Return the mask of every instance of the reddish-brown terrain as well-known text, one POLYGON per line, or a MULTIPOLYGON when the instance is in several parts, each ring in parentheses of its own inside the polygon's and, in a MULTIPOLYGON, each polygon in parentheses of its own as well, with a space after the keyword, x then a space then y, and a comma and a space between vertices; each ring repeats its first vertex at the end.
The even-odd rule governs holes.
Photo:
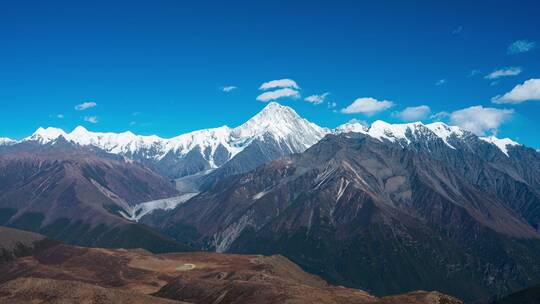
POLYGON ((283 256, 239 255, 202 252, 193 253, 153 254, 144 250, 105 249, 77 247, 63 244, 58 244, 0 266, 0 303, 220 303, 374 303, 426 303, 462 303, 456 299, 436 292, 425 292, 421 291, 403 295, 381 298, 374 297, 365 291, 330 285, 318 277, 307 273, 283 256))

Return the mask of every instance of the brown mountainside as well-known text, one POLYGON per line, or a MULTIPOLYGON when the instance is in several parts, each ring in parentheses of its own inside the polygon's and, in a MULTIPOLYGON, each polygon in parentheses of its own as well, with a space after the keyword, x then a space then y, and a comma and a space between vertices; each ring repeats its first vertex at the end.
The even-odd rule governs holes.
POLYGON ((109 247, 141 247, 158 251, 173 251, 184 250, 187 248, 163 236, 147 227, 130 222, 122 217, 121 213, 139 202, 173 196, 177 193, 172 184, 167 180, 141 165, 93 148, 82 147, 60 140, 47 145, 39 145, 31 142, 14 145, 0 150, 0 224, 17 228, 38 232, 56 239, 79 245, 109 247))
POLYGON ((305 272, 283 256, 241 255, 199 252, 183 253, 155 254, 142 250, 107 249, 87 248, 59 244, 36 253, 32 256, 24 257, 0 266, 0 303, 22 303, 46 301, 52 303, 202 303, 240 304, 257 303, 329 303, 333 304, 364 303, 378 304, 395 303, 426 304, 459 304, 460 300, 435 292, 414 292, 409 294, 380 298, 371 295, 361 290, 330 285, 318 277, 305 272))

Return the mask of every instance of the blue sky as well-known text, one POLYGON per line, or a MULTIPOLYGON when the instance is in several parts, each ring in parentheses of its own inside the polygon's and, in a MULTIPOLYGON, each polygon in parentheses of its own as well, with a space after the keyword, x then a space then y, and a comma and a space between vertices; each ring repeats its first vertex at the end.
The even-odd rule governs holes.
POLYGON ((299 87, 295 98, 282 98, 276 101, 292 107, 304 117, 322 126, 333 127, 352 119, 370 122, 379 119, 395 122, 419 117, 427 123, 434 114, 445 121, 466 125, 479 133, 497 132, 498 137, 509 137, 535 148, 540 147, 540 103, 535 92, 540 76, 540 4, 536 1, 455 1, 448 3, 389 1, 246 1, 116 1, 22 1, 3 2, 0 12, 0 136, 19 138, 30 135, 38 126, 55 126, 69 130, 80 124, 94 131, 131 131, 141 134, 156 134, 167 137, 202 128, 239 125, 264 107, 265 103, 257 100, 262 83, 279 79, 292 79, 299 87), (325 101, 317 105, 304 100, 310 95, 327 93, 325 101), (533 80, 511 94, 492 101, 493 97, 507 93, 527 80, 533 80), (97 105, 78 111, 75 107, 86 102, 97 105), (237 87, 227 92, 221 90, 227 86, 237 87), (421 107, 402 112, 406 107, 421 107))

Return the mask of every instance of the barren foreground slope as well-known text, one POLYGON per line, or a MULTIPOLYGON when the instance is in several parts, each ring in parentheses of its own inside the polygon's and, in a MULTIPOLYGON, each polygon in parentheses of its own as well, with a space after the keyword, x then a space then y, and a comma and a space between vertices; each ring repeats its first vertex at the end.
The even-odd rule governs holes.
POLYGON ((372 296, 365 291, 330 285, 318 277, 305 272, 283 256, 239 255, 200 252, 194 253, 154 254, 141 250, 106 249, 84 248, 60 244, 36 253, 32 256, 23 257, 0 266, 0 303, 209 303, 400 303, 423 304, 434 303, 462 303, 455 299, 436 292, 417 292, 393 297, 379 298, 372 296))

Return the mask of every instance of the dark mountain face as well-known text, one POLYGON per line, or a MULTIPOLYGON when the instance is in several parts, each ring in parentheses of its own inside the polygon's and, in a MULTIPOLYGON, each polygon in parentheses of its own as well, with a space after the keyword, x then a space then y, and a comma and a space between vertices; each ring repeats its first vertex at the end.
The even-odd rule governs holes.
POLYGON ((197 182, 199 190, 205 190, 210 188, 217 182, 226 177, 247 172, 269 162, 291 154, 298 153, 299 151, 293 150, 288 146, 287 142, 277 140, 272 136, 266 133, 262 138, 254 140, 241 152, 220 167, 207 174, 199 176, 197 182))
POLYGON ((184 248, 175 242, 146 227, 132 223, 122 218, 121 213, 136 203, 148 200, 172 196, 177 193, 171 183, 143 166, 125 161, 120 157, 108 154, 100 150, 84 148, 60 140, 48 145, 39 145, 32 143, 17 144, 0 150, 0 224, 38 232, 66 242, 88 246, 121 247, 142 247, 153 250, 179 250, 184 248))
POLYGON ((6 227, 0 226, 0 264, 8 262, 17 258, 31 255, 54 246, 58 245, 58 242, 41 235, 25 231, 23 231, 6 227))
POLYGON ((221 145, 219 145, 211 155, 209 150, 203 151, 198 147, 194 148, 184 155, 180 155, 173 151, 169 151, 164 157, 159 159, 149 158, 148 155, 152 155, 154 153, 145 150, 134 153, 127 153, 126 156, 139 162, 159 173, 172 179, 184 177, 193 175, 213 169, 208 160, 212 156, 215 166, 221 166, 230 159, 230 152, 221 145))
POLYGON ((540 303, 540 284, 535 286, 531 287, 503 297, 491 303, 492 304, 535 304, 540 303))
POLYGON ((530 148, 522 146, 507 146, 508 154, 507 156, 497 147, 484 141, 473 135, 469 134, 463 138, 450 138, 449 142, 456 149, 450 149, 440 141, 431 141, 425 138, 419 140, 408 148, 419 153, 425 153, 455 170, 458 175, 477 187, 502 199, 504 203, 528 222, 534 228, 539 231, 540 215, 540 153, 530 148))
POLYGON ((209 189, 176 209, 166 219, 149 217, 142 220, 161 229, 177 239, 217 251, 264 253, 282 253, 309 271, 319 274, 332 282, 367 289, 378 295, 397 293, 419 288, 440 290, 469 300, 508 292, 540 281, 540 236, 536 230, 538 193, 534 171, 537 166, 538 155, 519 147, 509 149, 509 158, 496 147, 472 136, 450 147, 440 139, 414 142, 406 146, 351 133, 338 136, 330 135, 304 153, 275 161, 244 174, 222 179, 212 184, 209 189), (517 166, 520 157, 535 164, 517 166))

